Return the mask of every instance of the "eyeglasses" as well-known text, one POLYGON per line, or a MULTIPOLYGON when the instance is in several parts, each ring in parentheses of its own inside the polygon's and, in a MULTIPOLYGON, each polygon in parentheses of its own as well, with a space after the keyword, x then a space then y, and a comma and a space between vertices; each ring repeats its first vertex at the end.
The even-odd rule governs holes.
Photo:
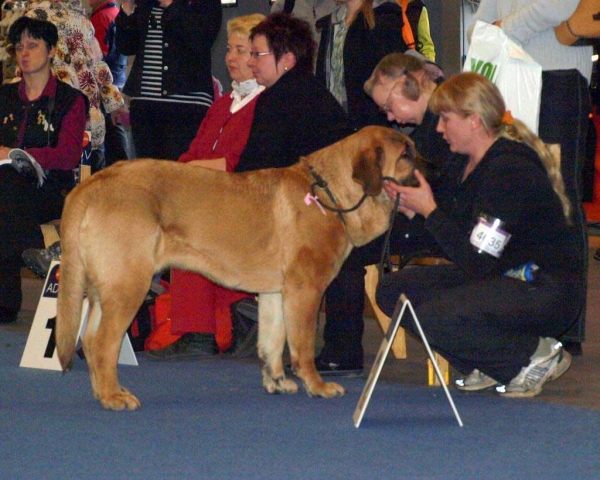
POLYGON ((249 53, 252 58, 256 60, 260 57, 273 54, 275 52, 269 51, 271 52, 260 52, 250 51, 249 53))
POLYGON ((390 92, 384 105, 379 108, 380 112, 387 114, 391 109, 391 105, 392 96, 396 83, 394 83, 390 92))
POLYGON ((385 114, 386 114, 391 111, 391 107, 392 95, 401 78, 405 76, 407 73, 406 68, 396 80, 392 86, 392 87, 384 105, 380 107, 379 111, 385 114))

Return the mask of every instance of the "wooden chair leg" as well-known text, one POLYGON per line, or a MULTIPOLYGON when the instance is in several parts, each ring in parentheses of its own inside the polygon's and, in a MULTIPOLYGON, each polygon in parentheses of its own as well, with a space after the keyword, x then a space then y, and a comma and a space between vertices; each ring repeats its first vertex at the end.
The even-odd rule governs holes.
MULTIPOLYGON (((378 308, 376 301, 376 290, 379 279, 378 271, 376 265, 371 265, 366 267, 365 286, 366 297, 375 316, 383 332, 387 331, 392 320, 378 308)), ((392 344, 392 351, 396 359, 403 359, 407 358, 405 331, 400 328, 392 344)), ((436 361, 446 384, 449 385, 449 364, 441 355, 434 353, 436 361)), ((428 358, 428 385, 433 386, 441 386, 438 379, 432 364, 428 358)))
MULTIPOLYGON (((449 385, 449 365, 448 361, 436 352, 433 352, 434 356, 446 385, 449 385)), ((427 360, 428 368, 428 386, 441 386, 432 363, 430 359, 427 360)))
MULTIPOLYGON (((371 308, 383 332, 386 332, 390 326, 391 320, 386 314, 379 309, 376 302, 376 290, 379 278, 377 267, 376 265, 370 265, 366 267, 365 284, 365 292, 371 308)), ((405 331, 399 328, 391 347, 395 359, 403 359, 407 358, 405 331)))
POLYGON ((54 243, 60 240, 59 235, 57 231, 56 225, 52 223, 40 224, 40 226, 44 239, 44 243, 46 248, 47 248, 54 243))

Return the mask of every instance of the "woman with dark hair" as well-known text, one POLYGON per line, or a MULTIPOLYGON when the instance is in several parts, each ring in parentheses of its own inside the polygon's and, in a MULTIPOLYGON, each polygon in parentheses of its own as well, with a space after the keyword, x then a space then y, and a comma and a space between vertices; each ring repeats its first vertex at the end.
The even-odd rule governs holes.
POLYGON ((317 30, 321 33, 316 69, 316 76, 332 93, 348 114, 350 126, 356 130, 368 125, 387 125, 386 117, 379 112, 377 107, 365 93, 363 86, 377 64, 386 55, 393 52, 404 52, 407 48, 402 36, 402 28, 403 24, 402 11, 396 0, 338 0, 338 6, 334 12, 317 21, 317 30))
POLYGON ((94 28, 88 17, 81 0, 29 0, 24 15, 28 17, 48 21, 56 26, 59 37, 52 67, 53 75, 60 80, 81 91, 88 98, 89 108, 86 130, 91 132, 91 153, 90 162, 94 171, 105 167, 103 143, 105 139, 106 127, 105 115, 114 114, 124 106, 124 100, 119 90, 113 83, 113 77, 107 64, 103 61, 101 48, 94 35, 94 28))
POLYGON ((289 166, 297 162, 300 156, 306 155, 338 141, 350 133, 344 111, 324 85, 317 81, 312 72, 315 48, 309 23, 284 13, 276 13, 270 15, 253 29, 251 34, 252 46, 251 57, 248 63, 258 83, 266 87, 257 102, 249 138, 235 171, 247 171, 265 168, 289 166))
POLYGON ((66 194, 75 184, 73 171, 80 163, 88 107, 86 97, 80 92, 52 76, 51 67, 58 39, 58 29, 50 22, 25 17, 21 17, 12 24, 8 36, 16 55, 16 60, 22 76, 21 82, 5 84, 0 87, 0 159, 9 158, 9 151, 14 148, 23 149, 39 163, 47 176, 41 187, 8 164, 0 166, 0 323, 8 323, 16 320, 22 299, 20 278, 21 254, 27 247, 43 247, 43 238, 39 225, 60 217, 66 194))
MULTIPOLYGON (((450 78, 434 91, 429 101, 430 108, 439 118, 437 128, 455 155, 445 162, 444 173, 447 179, 442 190, 434 194, 427 180, 416 171, 421 186, 414 188, 386 184, 384 188, 391 198, 399 198, 400 211, 411 219, 417 215, 424 219, 424 226, 453 264, 400 270, 377 288, 377 303, 390 316, 400 294, 405 293, 412 303, 430 345, 466 376, 455 383, 460 390, 475 391, 497 386, 496 391, 504 397, 531 397, 540 393, 545 383, 561 376, 570 366, 571 356, 557 339, 573 322, 585 295, 582 283, 582 261, 578 254, 577 241, 570 228, 572 205, 566 195, 559 160, 544 143, 520 121, 512 118, 497 87, 485 77, 475 73, 464 73, 450 78)), ((411 318, 403 327, 416 332, 411 318)))

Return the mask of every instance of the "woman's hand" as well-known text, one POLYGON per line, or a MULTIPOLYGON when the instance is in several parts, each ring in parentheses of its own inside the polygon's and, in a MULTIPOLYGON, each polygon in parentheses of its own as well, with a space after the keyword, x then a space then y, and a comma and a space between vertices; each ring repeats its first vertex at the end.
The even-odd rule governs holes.
POLYGON ((420 184, 419 187, 410 187, 402 186, 386 181, 384 183, 384 189, 390 198, 394 201, 398 195, 400 202, 399 207, 399 211, 405 214, 407 217, 412 219, 416 213, 423 215, 426 219, 437 207, 433 193, 430 186, 422 174, 417 170, 415 170, 415 175, 420 184))
POLYGON ((0 160, 8 159, 8 154, 11 149, 11 148, 0 146, 0 160))

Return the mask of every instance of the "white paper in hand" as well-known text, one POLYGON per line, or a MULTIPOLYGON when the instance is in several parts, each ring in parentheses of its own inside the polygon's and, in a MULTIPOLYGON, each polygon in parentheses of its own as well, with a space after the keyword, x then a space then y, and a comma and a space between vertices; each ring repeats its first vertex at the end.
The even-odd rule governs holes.
POLYGON ((8 159, 0 161, 0 165, 6 164, 10 164, 21 174, 29 177, 37 182, 38 187, 42 186, 46 177, 46 176, 42 168, 39 164, 33 157, 23 150, 17 148, 9 151, 8 155, 8 159))

